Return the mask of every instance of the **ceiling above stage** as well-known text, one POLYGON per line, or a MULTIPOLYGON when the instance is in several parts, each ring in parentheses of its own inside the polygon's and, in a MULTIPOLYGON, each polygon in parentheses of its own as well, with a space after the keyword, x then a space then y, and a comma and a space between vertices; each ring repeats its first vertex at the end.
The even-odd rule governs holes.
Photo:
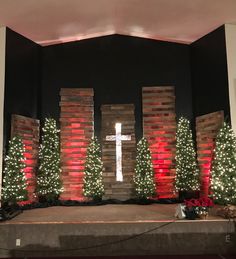
POLYGON ((42 45, 46 45, 90 38, 106 35, 117 34, 128 35, 176 42, 191 43, 209 32, 225 23, 236 23, 236 0, 7 0, 0 0, 0 24, 8 27, 32 40, 42 45))

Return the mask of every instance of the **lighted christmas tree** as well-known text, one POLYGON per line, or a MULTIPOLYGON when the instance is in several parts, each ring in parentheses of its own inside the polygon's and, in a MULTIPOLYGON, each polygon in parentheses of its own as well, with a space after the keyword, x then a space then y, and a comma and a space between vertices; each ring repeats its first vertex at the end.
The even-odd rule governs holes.
POLYGON ((39 168, 37 176, 37 186, 36 191, 41 200, 50 201, 57 199, 60 194, 63 190, 61 181, 60 176, 61 171, 60 166, 60 150, 59 135, 59 131, 57 128, 55 119, 50 118, 46 118, 44 126, 42 130, 43 131, 42 142, 40 146, 39 153, 39 168))
POLYGON ((148 144, 147 139, 143 138, 138 142, 137 147, 137 151, 136 162, 134 179, 136 195, 139 199, 147 199, 154 195, 155 193, 155 189, 154 172, 152 162, 151 153, 148 144))
POLYGON ((25 166, 26 167, 24 155, 24 150, 25 152, 24 146, 22 140, 19 136, 14 136, 9 143, 9 148, 7 156, 5 158, 5 165, 3 173, 3 180, 2 197, 4 202, 14 203, 27 200, 28 196, 27 185, 24 170, 25 166))
POLYGON ((92 200, 97 200, 101 199, 104 193, 104 186, 102 180, 102 176, 103 164, 101 159, 101 155, 100 146, 96 137, 93 137, 87 149, 87 153, 85 167, 84 185, 83 190, 85 196, 94 199, 92 200))
POLYGON ((214 158, 212 164, 212 171, 211 169, 212 177, 211 187, 212 186, 213 197, 217 203, 224 204, 236 204, 236 137, 234 133, 229 124, 225 123, 220 130, 216 138, 216 144, 214 152, 214 158))
POLYGON ((176 172, 175 187, 176 191, 195 191, 199 190, 200 186, 200 174, 196 159, 196 154, 193 141, 192 134, 190 127, 190 121, 182 116, 178 122, 177 126, 176 139, 176 158, 175 156, 176 164, 176 172))

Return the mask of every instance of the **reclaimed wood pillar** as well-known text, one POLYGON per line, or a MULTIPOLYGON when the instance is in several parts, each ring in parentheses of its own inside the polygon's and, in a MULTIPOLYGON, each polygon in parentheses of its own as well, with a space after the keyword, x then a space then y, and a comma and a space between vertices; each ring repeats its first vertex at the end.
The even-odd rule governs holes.
POLYGON ((200 172, 201 189, 200 192, 201 196, 207 197, 210 193, 211 168, 212 161, 213 157, 213 153, 215 146, 215 141, 217 134, 219 130, 222 126, 224 121, 224 111, 218 111, 216 112, 196 117, 196 125, 197 155, 200 172))
POLYGON ((36 178, 38 162, 39 143, 40 127, 40 121, 36 119, 29 118, 24 116, 14 114, 11 118, 11 138, 14 136, 21 136, 25 149, 24 155, 26 159, 26 167, 24 170, 27 181, 28 187, 27 185, 28 195, 28 201, 20 203, 30 203, 36 201, 35 191, 36 187, 36 178))
POLYGON ((61 100, 60 105, 61 109, 60 118, 60 123, 61 155, 62 177, 64 192, 61 194, 60 199, 65 200, 84 200, 83 191, 83 181, 87 147, 91 138, 94 133, 94 103, 93 99, 94 93, 92 88, 62 88, 60 92, 61 100))
POLYGON ((143 132, 144 136, 148 141, 152 155, 152 160, 154 168, 156 187, 156 198, 174 198, 175 196, 174 190, 175 172, 175 162, 176 140, 175 142, 176 129, 175 96, 174 87, 170 86, 169 87, 163 86, 165 87, 143 87, 142 92, 143 118, 143 132))
POLYGON ((136 153, 135 127, 134 108, 134 104, 113 104, 111 105, 102 105, 101 109, 102 115, 102 158, 104 166, 103 179, 105 187, 105 192, 104 199, 111 199, 126 200, 130 198, 134 197, 134 191, 133 180, 135 163, 136 153), (110 141, 105 138, 112 135, 115 136, 116 132, 115 127, 116 123, 121 123, 121 134, 126 135, 131 137, 131 139, 122 141, 122 167, 123 181, 117 181, 116 178, 116 141, 110 141))

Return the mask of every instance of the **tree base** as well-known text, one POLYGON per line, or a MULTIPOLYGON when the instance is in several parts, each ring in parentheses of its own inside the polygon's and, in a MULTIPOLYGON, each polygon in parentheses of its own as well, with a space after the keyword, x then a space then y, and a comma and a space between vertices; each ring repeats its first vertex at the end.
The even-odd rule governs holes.
POLYGON ((39 196, 38 199, 39 203, 49 203, 49 204, 53 203, 59 199, 59 195, 54 195, 56 196, 39 196))
POLYGON ((93 202, 96 204, 101 202, 102 201, 102 197, 93 197, 93 202))
POLYGON ((22 213, 22 211, 20 207, 15 203, 13 203, 10 205, 9 206, 9 202, 7 206, 5 203, 4 207, 0 208, 0 221, 10 220, 11 219, 22 213))
POLYGON ((139 198, 137 201, 138 204, 143 205, 148 205, 153 203, 153 201, 149 199, 145 198, 139 198))

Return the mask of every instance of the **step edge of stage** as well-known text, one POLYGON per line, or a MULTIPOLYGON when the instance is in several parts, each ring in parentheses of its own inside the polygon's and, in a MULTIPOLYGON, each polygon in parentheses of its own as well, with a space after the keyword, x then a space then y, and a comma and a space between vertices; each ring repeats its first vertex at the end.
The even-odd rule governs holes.
POLYGON ((130 221, 126 220, 114 221, 29 221, 9 222, 0 222, 0 225, 22 225, 41 224, 76 224, 80 225, 85 224, 129 224, 152 223, 197 223, 202 222, 200 223, 213 222, 225 222, 229 221, 229 219, 225 219, 221 218, 223 219, 210 219, 200 220, 202 219, 196 220, 146 220, 130 221))

